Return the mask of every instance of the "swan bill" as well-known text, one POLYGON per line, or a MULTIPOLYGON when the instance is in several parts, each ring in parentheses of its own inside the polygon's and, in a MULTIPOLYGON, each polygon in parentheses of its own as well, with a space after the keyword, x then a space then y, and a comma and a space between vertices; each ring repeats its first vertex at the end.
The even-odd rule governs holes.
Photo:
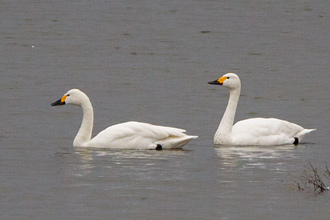
POLYGON ((230 78, 228 77, 223 76, 223 77, 220 78, 214 81, 209 82, 208 84, 217 85, 223 85, 224 81, 230 78))
POLYGON ((65 105, 65 101, 62 101, 62 98, 58 100, 52 103, 51 102, 51 106, 58 106, 65 105))
POLYGON ((65 105, 66 103, 65 102, 66 98, 70 95, 68 94, 66 95, 65 95, 60 99, 52 103, 51 102, 51 106, 56 106, 65 105))

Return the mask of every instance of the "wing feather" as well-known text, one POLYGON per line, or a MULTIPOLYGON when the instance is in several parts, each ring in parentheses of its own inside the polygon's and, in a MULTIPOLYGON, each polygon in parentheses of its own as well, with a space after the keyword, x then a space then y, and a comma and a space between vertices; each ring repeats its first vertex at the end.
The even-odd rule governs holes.
POLYGON ((274 145, 288 143, 286 144, 292 143, 294 137, 298 137, 300 132, 304 131, 304 128, 296 124, 287 121, 274 118, 250 118, 252 119, 243 120, 238 122, 233 126, 232 135, 232 139, 237 143, 241 142, 246 144, 257 145, 267 145, 272 144, 274 145))
POLYGON ((146 123, 138 122, 131 121, 111 126, 102 131, 89 142, 88 145, 101 147, 108 148, 137 148, 139 149, 148 148, 155 145, 155 142, 160 142, 170 137, 182 137, 187 135, 183 133, 186 131, 182 129, 163 126, 158 126, 146 123))

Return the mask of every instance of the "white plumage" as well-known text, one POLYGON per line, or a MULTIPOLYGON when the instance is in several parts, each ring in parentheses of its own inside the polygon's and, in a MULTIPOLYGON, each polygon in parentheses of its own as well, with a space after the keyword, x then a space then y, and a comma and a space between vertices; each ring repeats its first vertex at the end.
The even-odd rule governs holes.
POLYGON ((78 147, 112 148, 115 149, 174 149, 181 148, 191 140, 198 137, 184 134, 185 130, 177 128, 153 125, 146 123, 132 121, 111 126, 102 131, 92 139, 91 138, 93 126, 93 107, 87 95, 78 89, 72 89, 65 94, 61 99, 51 104, 53 106, 68 104, 71 104, 81 106, 83 111, 83 118, 81 126, 73 142, 73 146, 78 147))
POLYGON ((210 84, 217 85, 223 85, 229 89, 230 93, 228 104, 222 119, 214 137, 214 144, 237 145, 274 145, 297 144, 300 142, 303 136, 316 129, 306 129, 296 124, 284 120, 273 118, 253 118, 240 121, 234 125, 234 120, 241 89, 241 85, 239 77, 233 73, 228 73, 217 80, 208 83, 210 84))

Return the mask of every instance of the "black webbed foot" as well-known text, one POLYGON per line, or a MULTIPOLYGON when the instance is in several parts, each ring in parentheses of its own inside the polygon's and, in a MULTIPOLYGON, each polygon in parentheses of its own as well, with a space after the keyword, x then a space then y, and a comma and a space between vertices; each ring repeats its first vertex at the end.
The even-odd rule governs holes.
POLYGON ((157 145, 155 150, 160 151, 163 149, 162 145, 158 144, 157 145))
POLYGON ((299 144, 299 140, 296 136, 294 139, 295 139, 293 143, 294 145, 298 145, 299 144))

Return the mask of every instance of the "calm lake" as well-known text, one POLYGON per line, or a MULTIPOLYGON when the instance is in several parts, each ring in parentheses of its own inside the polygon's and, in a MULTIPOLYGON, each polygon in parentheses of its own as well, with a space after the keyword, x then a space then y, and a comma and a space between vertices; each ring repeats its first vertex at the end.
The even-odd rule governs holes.
MULTIPOLYGON (((51 1, 31 0, 27 1, 1 0, 0 5, 1 30, 0 79, 1 122, 0 131, 0 205, 1 219, 9 220, 106 219, 176 219, 180 220, 283 219, 327 219, 330 215, 330 192, 316 194, 309 188, 300 192, 293 182, 299 180, 310 161, 323 174, 330 155, 329 79, 330 61, 330 2, 325 0, 307 1, 298 0, 238 1, 194 0, 166 1, 140 0, 109 1, 65 0, 51 1), (58 99, 71 88, 79 88, 89 96, 94 108, 94 135, 111 125, 131 120, 186 129, 188 134, 200 136, 180 150, 170 151, 98 150, 73 148, 72 143, 81 123, 82 113, 80 108, 73 106, 52 108, 50 104, 58 99), (228 72, 236 72, 242 80, 242 90, 235 121, 252 117, 274 117, 292 121, 305 127, 318 129, 305 137, 299 146, 255 147, 213 146, 213 137, 227 105, 228 89, 206 84, 228 72)), ((330 186, 330 181, 323 177, 330 186)))

